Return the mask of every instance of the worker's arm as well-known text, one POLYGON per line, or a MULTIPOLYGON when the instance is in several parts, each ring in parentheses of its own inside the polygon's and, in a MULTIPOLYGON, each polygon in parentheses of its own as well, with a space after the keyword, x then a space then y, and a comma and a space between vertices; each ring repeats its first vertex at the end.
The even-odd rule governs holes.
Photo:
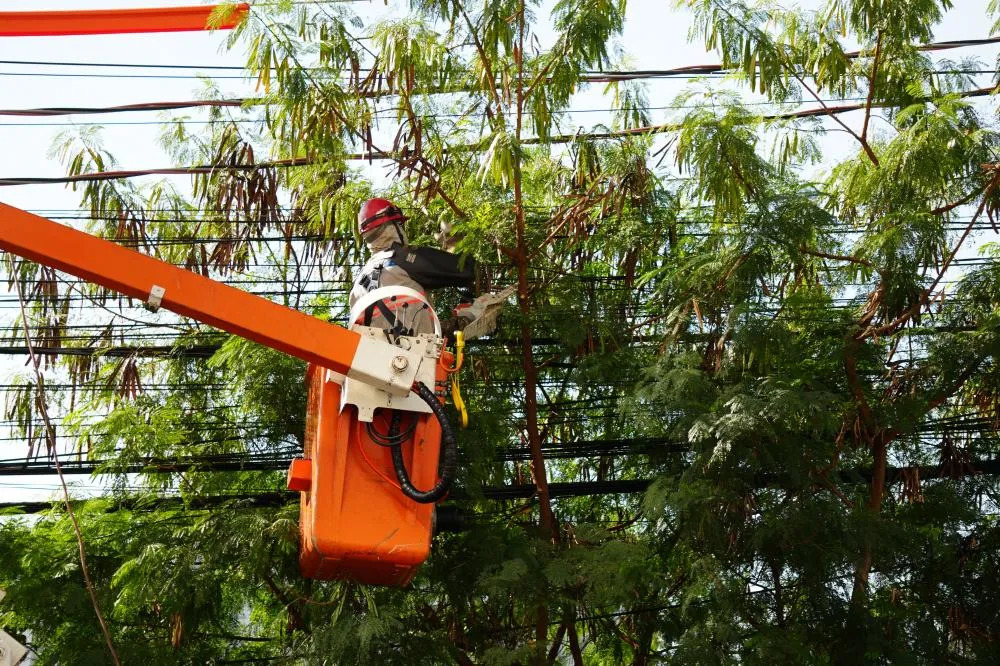
POLYGON ((392 249, 392 262, 404 271, 426 291, 448 287, 471 289, 475 282, 475 260, 471 257, 458 255, 433 248, 393 244, 392 249))
POLYGON ((398 395, 407 395, 421 361, 420 355, 371 338, 365 338, 351 331, 257 296, 142 254, 97 237, 0 203, 0 248, 41 264, 57 269, 147 303, 154 308, 160 307, 303 359, 398 395))

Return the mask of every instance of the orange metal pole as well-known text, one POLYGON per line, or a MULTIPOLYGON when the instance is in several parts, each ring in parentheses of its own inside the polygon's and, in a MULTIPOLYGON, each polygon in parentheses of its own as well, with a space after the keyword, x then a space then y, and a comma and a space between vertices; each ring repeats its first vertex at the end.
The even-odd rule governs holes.
POLYGON ((347 375, 360 343, 360 336, 341 327, 99 238, 4 204, 0 203, 0 248, 44 265, 49 266, 146 302, 155 286, 164 288, 161 307, 347 375))
MULTIPOLYGON (((51 36, 192 31, 208 29, 207 22, 216 5, 189 7, 147 8, 138 9, 0 12, 0 37, 21 36, 51 36)), ((246 3, 240 3, 216 29, 232 29, 249 13, 250 6, 246 3)))

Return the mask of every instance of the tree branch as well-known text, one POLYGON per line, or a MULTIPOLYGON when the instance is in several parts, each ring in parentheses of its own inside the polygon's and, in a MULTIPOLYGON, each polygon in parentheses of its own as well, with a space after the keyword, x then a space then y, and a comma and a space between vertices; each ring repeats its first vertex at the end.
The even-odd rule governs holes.
POLYGON ((874 98, 875 88, 875 83, 881 52, 883 33, 880 29, 877 37, 875 51, 869 83, 869 88, 865 105, 864 121, 860 137, 861 141, 867 144, 867 136, 871 115, 872 103, 874 98))
POLYGON ((81 570, 87 592, 96 615, 108 650, 114 664, 120 666, 121 663, 106 621, 100 607, 95 588, 91 579, 87 562, 85 544, 80 527, 71 503, 67 485, 63 473, 55 436, 55 429, 50 420, 44 395, 44 378, 40 369, 39 358, 35 353, 29 329, 20 277, 15 273, 13 281, 17 292, 25 342, 35 377, 38 394, 37 404, 44 422, 47 438, 61 487, 65 506, 75 533, 81 570))
POLYGON ((283 606, 288 613, 291 626, 292 629, 298 629, 307 633, 311 632, 308 625, 297 604, 296 599, 290 599, 286 593, 279 588, 270 574, 265 572, 263 576, 264 581, 268 588, 274 596, 283 606))
POLYGON ((880 165, 879 161, 873 150, 867 140, 861 136, 842 121, 817 93, 808 85, 802 77, 783 61, 783 65, 820 106, 827 116, 832 119, 860 143, 865 153, 876 168, 880 165))
POLYGON ((941 281, 965 241, 983 212, 987 203, 987 196, 997 182, 996 176, 984 192, 982 201, 958 240, 942 265, 935 279, 927 289, 922 290, 919 296, 911 306, 894 320, 881 326, 868 329, 858 336, 859 341, 893 332, 913 317, 919 313, 921 308, 929 301, 933 291, 941 281))
POLYGON ((574 666, 584 666, 584 662, 575 623, 576 622, 570 621, 567 628, 567 632, 569 637, 570 652, 573 659, 574 666))
POLYGON ((559 625, 556 635, 550 648, 548 654, 548 663, 550 666, 555 663, 556 658, 557 658, 562 646, 562 643, 565 637, 567 627, 565 622, 559 625))
POLYGON ((809 255, 832 260, 844 261, 861 265, 874 270, 875 268, 871 262, 859 258, 851 255, 843 255, 828 253, 810 249, 804 246, 799 246, 799 251, 809 255))
POLYGON ((480 40, 476 29, 466 11, 464 3, 456 1, 454 4, 461 14, 467 25, 470 34, 484 69, 484 74, 488 81, 488 85, 483 86, 490 93, 497 111, 501 118, 503 113, 503 106, 496 89, 497 84, 490 60, 487 56, 480 40))

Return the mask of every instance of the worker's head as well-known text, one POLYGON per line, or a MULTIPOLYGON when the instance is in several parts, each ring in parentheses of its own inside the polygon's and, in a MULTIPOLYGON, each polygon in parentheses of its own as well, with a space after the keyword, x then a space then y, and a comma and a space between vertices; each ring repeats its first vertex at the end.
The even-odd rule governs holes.
POLYGON ((359 230, 365 242, 372 251, 378 251, 389 248, 393 243, 406 244, 406 237, 403 224, 407 218, 399 207, 395 206, 390 200, 379 198, 372 198, 363 203, 359 210, 358 217, 359 230))

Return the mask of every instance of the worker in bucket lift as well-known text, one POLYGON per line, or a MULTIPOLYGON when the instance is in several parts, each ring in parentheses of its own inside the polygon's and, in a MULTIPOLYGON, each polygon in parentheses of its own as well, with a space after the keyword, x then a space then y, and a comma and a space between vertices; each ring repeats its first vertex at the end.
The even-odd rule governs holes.
MULTIPOLYGON (((412 247, 408 245, 404 224, 407 219, 402 210, 387 199, 373 198, 363 203, 358 214, 359 232, 372 255, 355 278, 349 299, 355 324, 387 329, 396 335, 416 335, 435 332, 435 315, 427 291, 445 287, 456 287, 471 290, 474 283, 474 262, 471 258, 463 260, 451 253, 427 247, 412 247), (386 288, 384 298, 366 299, 372 301, 355 314, 355 305, 376 290, 386 288)), ((444 336, 449 337, 477 318, 483 306, 476 303, 462 303, 442 326, 444 336)))

